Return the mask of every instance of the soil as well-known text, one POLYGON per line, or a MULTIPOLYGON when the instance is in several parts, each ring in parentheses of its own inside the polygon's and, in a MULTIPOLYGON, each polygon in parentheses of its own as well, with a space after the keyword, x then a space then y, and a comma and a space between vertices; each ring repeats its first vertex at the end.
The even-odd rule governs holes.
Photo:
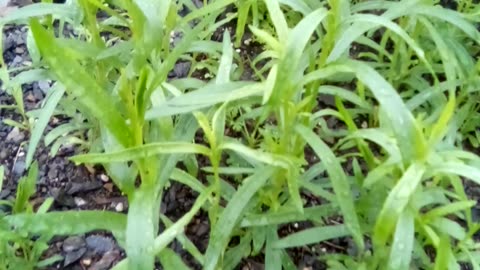
MULTIPOLYGON (((35 206, 39 206, 46 198, 53 197, 55 202, 51 210, 59 211, 95 209, 122 212, 126 213, 128 209, 128 202, 109 179, 102 170, 75 165, 67 159, 77 151, 72 147, 62 148, 56 156, 50 156, 50 149, 41 143, 36 151, 35 158, 39 165, 39 176, 36 195, 31 199, 35 206)), ((109 269, 125 256, 124 250, 119 247, 113 237, 108 232, 96 232, 87 234, 53 239, 45 256, 60 255, 65 258, 46 269, 88 269, 92 270, 109 269)), ((30 135, 27 130, 11 126, 0 121, 0 164, 5 167, 5 179, 0 195, 0 199, 14 199, 18 181, 25 173, 25 153, 30 135)), ((348 239, 339 239, 325 244, 287 250, 299 269, 326 269, 325 265, 318 260, 318 255, 333 251, 349 253, 352 245, 348 239)), ((31 65, 26 46, 26 28, 10 26, 4 28, 3 36, 4 44, 3 56, 9 68, 31 65)), ((175 221, 186 213, 194 203, 197 194, 187 187, 177 183, 173 183, 165 193, 161 208, 163 214, 175 221)), ((207 213, 200 212, 192 221, 185 232, 189 239, 198 247, 201 252, 205 251, 208 243, 209 229, 207 213)), ((39 108, 49 87, 49 82, 38 82, 22 86, 26 112, 39 108)), ((201 268, 189 254, 183 250, 179 243, 173 242, 170 247, 179 254, 192 269, 201 268)), ((250 258, 244 260, 240 269, 265 269, 260 258, 250 258)), ((22 117, 17 111, 10 109, 0 109, 0 119, 10 119, 22 123, 22 117)), ((279 232, 284 235, 312 226, 307 222, 284 226, 279 232)), ((478 201, 480 197, 480 187, 466 182, 466 190, 470 197, 478 201)), ((245 59, 259 53, 259 46, 247 46, 243 44, 241 50, 245 59)), ((0 94, 0 105, 15 105, 13 98, 2 90, 0 94)), ((48 131, 69 119, 52 118, 46 131, 48 131)), ((305 193, 303 198, 312 204, 318 204, 318 198, 305 193)), ((172 76, 181 76, 185 74, 183 69, 188 67, 177 66, 172 76)), ((476 220, 480 220, 480 207, 473 207, 473 213, 476 220)), ((327 105, 332 101, 324 100, 327 105)))

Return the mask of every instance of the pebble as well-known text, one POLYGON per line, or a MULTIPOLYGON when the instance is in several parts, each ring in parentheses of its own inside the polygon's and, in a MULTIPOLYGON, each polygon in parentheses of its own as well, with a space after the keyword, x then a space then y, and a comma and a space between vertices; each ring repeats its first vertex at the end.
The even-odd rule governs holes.
POLYGON ((4 199, 5 198, 9 195, 10 195, 11 192, 10 189, 3 188, 5 189, 1 190, 0 191, 0 199, 4 199))
POLYGON ((103 174, 100 175, 100 180, 104 182, 108 182, 109 181, 109 177, 107 175, 103 174))
POLYGON ((114 191, 113 190, 113 184, 111 183, 106 183, 104 186, 104 188, 110 192, 114 191))
POLYGON ((87 249, 85 248, 80 248, 80 249, 70 252, 65 255, 64 263, 64 267, 69 265, 77 261, 86 253, 87 249))
POLYGON ((119 202, 121 203, 119 203, 115 206, 115 210, 118 212, 122 212, 124 209, 123 203, 119 202))
POLYGON ((113 250, 105 253, 99 261, 98 261, 89 268, 89 270, 105 270, 110 269, 110 268, 114 261, 118 259, 120 254, 119 253, 118 251, 114 250, 113 250))
POLYGON ((83 247, 85 247, 85 241, 82 237, 76 236, 72 236, 67 238, 63 241, 63 243, 62 250, 66 253, 73 252, 71 251, 77 250, 83 247))
POLYGON ((21 56, 17 55, 16 55, 12 62, 14 63, 12 64, 18 64, 23 62, 23 58, 21 56))
POLYGON ((90 266, 92 262, 92 259, 90 258, 86 258, 81 261, 83 265, 88 266, 90 266))
POLYGON ((26 50, 22 47, 16 47, 15 49, 15 53, 19 54, 23 54, 25 51, 26 50))
POLYGON ((67 185, 66 192, 68 195, 72 195, 81 192, 85 192, 94 190, 98 189, 102 187, 101 183, 97 181, 86 181, 84 182, 69 182, 67 185))
POLYGON ((103 254, 108 251, 110 251, 114 249, 115 245, 112 239, 104 236, 98 235, 91 235, 86 238, 86 243, 88 248, 97 254, 103 254))
POLYGON ((3 39, 3 50, 4 52, 11 49, 15 44, 15 39, 14 41, 13 35, 11 35, 5 36, 4 34, 3 39))
POLYGON ((75 197, 74 200, 76 205, 79 207, 86 205, 88 203, 85 200, 79 197, 75 197))
POLYGON ((9 133, 6 138, 6 141, 11 142, 18 143, 22 141, 25 137, 25 135, 21 132, 20 131, 18 127, 14 127, 9 133))
POLYGON ((2 149, 0 152, 0 160, 3 160, 7 158, 8 156, 8 150, 6 149, 2 149))
POLYGON ((47 93, 50 88, 50 83, 47 81, 39 81, 37 84, 40 90, 45 94, 47 93))
POLYGON ((14 164, 13 171, 14 175, 18 176, 22 175, 25 170, 25 166, 26 166, 25 162, 21 160, 19 160, 14 164))
POLYGON ((35 102, 36 100, 34 95, 30 92, 29 92, 25 98, 27 101, 31 102, 35 102))

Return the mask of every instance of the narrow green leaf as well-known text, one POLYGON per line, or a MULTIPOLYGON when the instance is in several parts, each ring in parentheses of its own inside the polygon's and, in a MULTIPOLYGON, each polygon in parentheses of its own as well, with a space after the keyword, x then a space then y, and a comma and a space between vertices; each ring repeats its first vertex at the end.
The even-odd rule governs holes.
POLYGON ((461 241, 465 240, 467 234, 464 227, 458 223, 448 218, 442 217, 441 218, 437 218, 431 221, 432 227, 434 227, 439 233, 451 236, 454 239, 461 241))
POLYGON ((288 6, 294 10, 301 13, 305 16, 306 16, 312 12, 312 10, 305 1, 299 0, 279 0, 280 3, 284 5, 288 6))
POLYGON ((37 3, 14 10, 4 17, 0 17, 0 25, 4 25, 9 24, 15 22, 24 22, 30 18, 44 16, 49 15, 53 15, 63 19, 68 19, 72 22, 75 21, 79 21, 81 14, 79 8, 74 5, 57 4, 47 3, 37 3))
POLYGON ((450 259, 451 251, 451 245, 450 240, 448 236, 445 235, 440 238, 440 242, 436 250, 437 254, 436 254, 434 270, 449 270, 450 259))
POLYGON ((273 244, 277 242, 278 241, 277 226, 270 226, 266 228, 267 232, 266 244, 265 251, 265 270, 282 270, 282 265, 281 261, 282 251, 281 249, 277 249, 273 247, 273 244))
POLYGON ((367 64, 357 61, 347 61, 346 68, 350 67, 364 84, 369 87, 373 94, 380 104, 382 108, 385 108, 385 116, 390 122, 394 132, 403 160, 411 160, 418 157, 418 155, 423 155, 428 151, 425 151, 425 141, 422 133, 416 123, 413 116, 406 106, 398 93, 380 74, 367 64))
POLYGON ((473 200, 468 200, 470 201, 463 201, 455 202, 440 206, 433 209, 424 214, 423 218, 425 221, 452 214, 460 213, 464 210, 468 210, 477 204, 477 202, 473 200))
POLYGON ((391 161, 396 162, 401 162, 401 155, 400 150, 395 139, 390 137, 384 132, 380 129, 362 129, 356 131, 350 135, 341 140, 349 140, 357 138, 361 138, 369 140, 374 143, 378 144, 380 146, 390 155, 391 161))
POLYGON ((196 178, 182 170, 181 170, 177 168, 175 169, 174 169, 171 175, 171 179, 172 179, 189 187, 193 190, 199 193, 201 193, 206 189, 204 185, 196 178))
POLYGON ((367 110, 371 110, 372 108, 371 104, 366 101, 362 99, 352 91, 340 87, 328 85, 323 85, 319 87, 318 92, 322 94, 326 94, 342 98, 342 99, 352 103, 359 106, 359 107, 367 110))
POLYGON ((333 215, 337 212, 337 207, 331 204, 323 204, 320 206, 316 206, 304 208, 304 214, 295 209, 281 209, 275 212, 258 214, 250 214, 245 216, 240 225, 242 227, 263 226, 284 224, 308 220, 320 220, 323 218, 333 215))
POLYGON ((242 144, 235 142, 225 142, 221 147, 222 149, 226 149, 234 151, 239 154, 244 156, 246 158, 252 159, 256 161, 262 162, 262 163, 287 169, 291 168, 293 162, 287 158, 288 157, 283 156, 252 149, 242 144))
MULTIPOLYGON (((190 210, 176 222, 170 226, 155 239, 152 249, 155 254, 160 252, 178 236, 182 233, 184 229, 193 218, 198 212, 208 199, 210 199, 213 187, 207 189, 199 196, 190 210)), ((205 256, 205 262, 208 262, 206 255, 205 256)))
POLYGON ((121 162, 130 161, 153 156, 163 154, 178 154, 182 153, 200 154, 208 156, 211 151, 206 147, 201 145, 181 142, 167 142, 163 143, 153 143, 118 151, 110 153, 98 154, 90 154, 78 155, 71 158, 71 160, 78 164, 83 163, 100 163, 121 162))
POLYGON ((212 125, 213 135, 215 139, 215 145, 222 145, 225 134, 226 114, 226 109, 228 105, 228 103, 223 103, 216 111, 212 119, 212 125))
POLYGON ((450 23, 455 26, 462 31, 473 40, 478 43, 480 40, 480 34, 476 27, 473 24, 462 18, 461 13, 448 9, 437 6, 433 7, 434 6, 423 5, 419 5, 412 9, 414 13, 436 18, 450 23))
POLYGON ((29 170, 28 175, 20 180, 18 184, 16 196, 13 208, 13 213, 18 214, 23 212, 28 208, 29 198, 36 193, 36 183, 38 176, 38 163, 34 162, 29 170))
POLYGON ((330 226, 317 227, 309 229, 304 230, 297 233, 292 234, 277 241, 273 245, 274 248, 282 249, 301 246, 305 246, 310 244, 319 243, 323 241, 333 239, 350 235, 350 230, 344 225, 336 225, 330 226))
POLYGON ((155 254, 149 252, 153 246, 155 234, 155 223, 159 221, 153 219, 157 216, 153 212, 156 207, 152 207, 156 204, 154 189, 152 188, 150 183, 143 182, 141 187, 133 193, 132 199, 129 202, 129 212, 127 217, 126 238, 126 252, 129 259, 128 261, 129 269, 152 269, 154 266, 154 258, 155 254))
POLYGON ((219 84, 226 83, 230 82, 230 75, 232 71, 233 51, 233 47, 230 39, 230 35, 228 31, 225 31, 223 37, 223 50, 220 62, 216 79, 216 83, 219 84))
POLYGON ((229 247, 229 248, 225 253, 222 263, 222 269, 237 269, 242 259, 248 257, 251 253, 251 248, 252 238, 251 233, 248 233, 240 239, 240 243, 233 247, 229 247))
MULTIPOLYGON (((177 235, 177 239, 184 249, 190 253, 199 263, 203 265, 204 261, 204 257, 203 255, 198 249, 189 239, 184 233, 179 233, 181 234, 177 235)), ((173 225, 174 223, 167 217, 163 215, 160 216, 160 217, 164 223, 167 228, 173 225)))
POLYGON ((43 69, 31 69, 33 70, 28 70, 20 73, 13 78, 10 82, 10 84, 16 84, 21 85, 34 82, 36 81, 47 80, 51 79, 50 76, 49 72, 43 69))
POLYGON ((87 233, 96 230, 106 230, 112 232, 120 243, 123 243, 127 220, 125 215, 106 211, 73 211, 51 212, 43 214, 23 214, 11 215, 4 217, 4 220, 8 222, 11 226, 21 228, 26 231, 36 234, 54 236, 56 235, 61 236, 87 233))
POLYGON ((289 34, 285 49, 281 55, 281 59, 278 65, 278 70, 273 95, 272 93, 272 98, 275 103, 278 99, 285 98, 289 99, 293 92, 292 82, 294 81, 292 76, 297 73, 292 71, 300 72, 299 67, 301 57, 306 46, 316 28, 327 15, 328 13, 326 9, 322 8, 313 12, 303 19, 295 27, 289 34))
POLYGON ((164 269, 190 270, 188 269, 190 269, 183 261, 178 254, 169 248, 166 248, 162 250, 158 256, 160 262, 164 269))
POLYGON ((62 97, 65 92, 65 88, 62 84, 57 84, 52 88, 51 88, 40 114, 36 122, 34 123, 27 151, 26 158, 26 168, 29 167, 33 159, 35 151, 44 131, 48 124, 53 113, 62 97))
POLYGON ((336 196, 337 196, 337 202, 339 205, 341 210, 347 227, 350 231, 359 249, 363 251, 364 247, 363 238, 356 211, 350 184, 341 165, 334 154, 326 144, 312 131, 303 126, 296 126, 295 129, 311 147, 324 165, 327 171, 336 196))
POLYGON ((287 41, 289 29, 288 26, 286 19, 282 12, 280 8, 279 2, 276 0, 265 0, 269 14, 270 14, 270 18, 275 27, 276 33, 277 31, 278 38, 280 42, 284 42, 287 41))
POLYGON ((176 97, 150 109, 146 114, 145 119, 150 120, 160 117, 169 116, 193 112, 220 103, 238 100, 253 96, 261 96, 263 92, 263 83, 234 82, 223 84, 209 84, 199 89, 180 96, 176 97))
POLYGON ((480 169, 474 166, 467 165, 463 163, 450 161, 452 162, 445 162, 438 164, 432 165, 431 172, 432 175, 441 173, 462 176, 480 185, 480 169))
POLYGON ((362 22, 371 23, 378 26, 380 25, 385 27, 392 31, 401 37, 415 52, 420 59, 424 61, 429 67, 430 65, 425 58, 425 54, 423 50, 419 46, 402 28, 393 22, 383 16, 379 16, 371 14, 356 14, 351 16, 350 16, 347 22, 351 22, 353 23, 358 22, 362 22))
POLYGON ((414 223, 414 217, 411 211, 408 210, 403 212, 399 218, 397 223, 389 258, 387 270, 409 270, 412 257, 412 253, 413 249, 415 232, 414 223))
POLYGON ((205 255, 205 264, 203 269, 208 270, 212 270, 216 269, 216 266, 221 255, 226 247, 231 236, 231 234, 234 228, 243 215, 243 211, 254 195, 268 180, 275 170, 271 167, 267 167, 260 169, 253 175, 245 179, 226 207, 223 211, 215 226, 212 230, 210 236, 210 242, 205 255))
POLYGON ((406 171, 398 182, 389 194, 377 219, 374 231, 374 243, 379 248, 383 248, 391 234, 399 218, 405 210, 410 199, 420 183, 425 170, 424 166, 418 163, 413 163, 406 171))
POLYGON ((60 47, 52 34, 46 31, 37 20, 30 20, 30 26, 37 45, 42 55, 58 78, 66 88, 68 94, 75 96, 89 111, 99 122, 106 126, 123 146, 129 146, 131 142, 130 130, 122 116, 111 102, 111 98, 107 92, 93 80, 86 70, 60 47))

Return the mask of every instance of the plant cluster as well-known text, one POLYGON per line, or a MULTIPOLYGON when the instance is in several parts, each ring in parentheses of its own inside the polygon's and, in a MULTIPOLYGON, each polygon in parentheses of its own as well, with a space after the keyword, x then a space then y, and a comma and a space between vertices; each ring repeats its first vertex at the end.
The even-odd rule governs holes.
POLYGON ((469 182, 480 183, 480 159, 475 152, 479 144, 479 51, 480 34, 476 27, 479 20, 480 6, 468 0, 459 1, 455 10, 442 7, 435 0, 369 1, 327 0, 224 0, 206 1, 199 7, 189 0, 170 1, 122 0, 77 0, 59 4, 43 2, 18 9, 0 20, 0 24, 25 23, 29 25, 28 48, 34 64, 16 76, 3 65, 2 74, 31 132, 26 163, 32 164, 33 154, 52 115, 66 115, 72 120, 45 134, 44 143, 52 146, 52 155, 64 144, 80 145, 82 153, 71 158, 76 164, 101 165, 129 201, 128 214, 99 211, 48 212, 49 204, 34 213, 26 205, 34 189, 36 166, 20 186, 12 213, 0 217, 0 240, 11 227, 18 231, 20 242, 12 238, 0 247, 0 256, 15 248, 14 257, 22 250, 38 260, 40 251, 28 249, 34 235, 41 244, 54 235, 70 235, 102 229, 112 233, 127 255, 114 269, 152 269, 157 261, 166 269, 189 269, 168 246, 176 238, 204 270, 236 269, 246 257, 262 256, 266 269, 297 269, 288 251, 296 247, 314 248, 316 244, 338 238, 350 240, 354 251, 322 253, 318 257, 332 269, 459 269, 463 263, 480 270, 480 258, 474 238, 480 227, 470 210, 477 203, 467 196, 464 185, 469 182), (173 180, 199 193, 195 203, 183 217, 174 221, 160 213, 160 204, 165 190, 173 180), (20 85, 41 79, 56 81, 40 109, 32 113, 22 111, 20 85), (210 237, 206 251, 202 252, 184 235, 184 228, 200 212, 209 217, 210 237), (278 233, 284 225, 307 221, 310 227, 285 236, 278 233), (190 63, 186 77, 170 78, 176 63, 190 63), (261 47, 261 53, 253 55, 235 48, 261 47), (69 35, 62 34, 65 25, 71 25, 75 31, 69 35), (306 199, 313 196, 320 205, 306 199))

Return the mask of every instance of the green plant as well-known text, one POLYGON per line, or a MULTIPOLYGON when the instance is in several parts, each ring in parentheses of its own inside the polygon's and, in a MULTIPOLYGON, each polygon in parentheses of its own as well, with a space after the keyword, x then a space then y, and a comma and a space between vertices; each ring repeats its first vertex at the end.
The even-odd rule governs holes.
MULTIPOLYGON (((28 200, 35 192, 35 187, 38 174, 38 166, 35 162, 31 167, 27 175, 19 180, 16 195, 14 201, 0 200, 0 269, 34 269, 37 267, 43 267, 62 259, 59 255, 48 258, 42 258, 44 252, 48 247, 47 242, 52 235, 35 235, 30 233, 30 231, 19 228, 12 230, 7 222, 4 221, 5 217, 23 215, 34 215, 43 214, 47 212, 54 200, 50 198, 45 200, 35 212, 28 200)), ((2 188, 4 169, 0 166, 0 191, 2 188)))

